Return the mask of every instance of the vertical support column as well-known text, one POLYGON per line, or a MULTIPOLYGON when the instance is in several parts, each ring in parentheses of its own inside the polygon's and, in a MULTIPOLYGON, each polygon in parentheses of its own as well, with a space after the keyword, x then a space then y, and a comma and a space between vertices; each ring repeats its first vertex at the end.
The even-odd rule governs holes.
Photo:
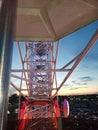
MULTIPOLYGON (((62 119, 61 114, 60 112, 60 117, 58 117, 58 130, 62 130, 62 119)), ((58 102, 61 102, 58 100, 60 100, 59 96, 57 94, 57 98, 58 102)), ((59 108, 59 103, 58 105, 59 108)))
POLYGON ((0 14, 0 130, 6 130, 7 113, 8 103, 8 91, 9 87, 10 71, 11 67, 12 55, 13 45, 14 27, 16 15, 17 0, 2 0, 2 4, 0 14))

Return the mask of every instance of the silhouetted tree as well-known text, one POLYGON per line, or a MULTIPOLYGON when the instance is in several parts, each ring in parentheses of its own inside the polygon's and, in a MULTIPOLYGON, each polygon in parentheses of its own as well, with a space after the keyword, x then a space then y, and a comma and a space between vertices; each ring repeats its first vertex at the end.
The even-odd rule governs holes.
POLYGON ((13 104, 18 103, 19 97, 17 94, 14 94, 10 96, 9 99, 9 103, 13 104))

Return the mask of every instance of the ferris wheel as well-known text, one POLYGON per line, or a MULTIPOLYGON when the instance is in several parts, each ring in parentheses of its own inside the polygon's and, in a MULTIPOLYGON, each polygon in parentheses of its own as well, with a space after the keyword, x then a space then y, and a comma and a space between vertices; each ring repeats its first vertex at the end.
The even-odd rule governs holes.
POLYGON ((54 43, 52 42, 25 42, 25 54, 23 59, 21 47, 19 42, 15 43, 16 44, 17 44, 20 57, 22 66, 22 69, 12 69, 12 73, 10 77, 15 78, 20 80, 20 89, 17 89, 17 86, 12 82, 9 84, 13 87, 19 92, 20 98, 21 100, 21 95, 24 96, 25 100, 24 102, 19 101, 19 121, 20 119, 19 126, 15 128, 20 130, 23 129, 31 130, 33 128, 36 130, 40 129, 39 125, 41 125, 41 129, 59 129, 58 123, 59 125, 60 123, 60 119, 62 116, 66 118, 69 116, 69 104, 68 102, 65 98, 62 105, 61 105, 58 99, 58 91, 60 90, 71 74, 80 62, 88 52, 95 42, 98 37, 98 33, 97 30, 93 37, 89 42, 82 52, 68 63, 61 68, 60 69, 56 69, 56 64, 58 55, 58 51, 60 42, 59 41, 54 43), (56 76, 56 72, 66 72, 67 70, 67 74, 64 79, 59 86, 54 87, 54 81, 57 86, 56 80, 57 82, 56 76), (22 87, 22 82, 25 81, 25 85, 26 87, 24 90, 22 87), (21 73, 21 77, 20 77, 14 74, 17 73, 21 73), (27 96, 24 95, 23 91, 27 91, 27 96), (54 53, 54 45, 57 44, 55 50, 55 56, 54 53), (67 68, 71 65, 70 69, 67 68))
POLYGON ((57 66, 58 52, 60 43, 60 39, 75 31, 84 26, 98 19, 98 2, 95 0, 90 1, 74 0, 75 1, 69 0, 24 0, 25 1, 19 0, 13 0, 15 1, 7 0, 2 0, 0 3, 0 10, 1 8, 0 17, 0 130, 6 130, 6 124, 7 119, 8 89, 10 85, 12 87, 19 92, 19 110, 18 117, 19 123, 15 130, 32 130, 30 129, 39 130, 51 130, 62 129, 61 122, 61 116, 68 117, 69 113, 69 103, 65 98, 61 106, 58 98, 58 92, 67 81, 70 76, 75 69, 88 52, 92 47, 98 38, 98 29, 94 34, 83 51, 66 64, 57 69, 56 64, 57 66), (13 44, 17 44, 21 66, 20 68, 11 68, 13 44), (57 79, 56 74, 60 72, 67 72, 64 78, 58 86, 57 79), (21 104, 21 95, 26 99, 21 104), (24 46, 24 50, 21 46, 22 43, 24 46), (17 80, 12 80, 12 78, 15 79, 17 80))
MULTIPOLYGON (((54 57, 54 43, 52 42, 25 42, 25 55, 23 59, 21 48, 19 43, 14 43, 18 45, 18 47, 19 53, 23 69, 12 69, 12 72, 11 77, 16 79, 19 80, 20 80, 20 89, 17 89, 17 87, 13 81, 9 84, 13 87, 18 90, 20 97, 19 99, 21 100, 21 95, 25 97, 25 101, 20 104, 19 105, 19 120, 21 120, 21 124, 19 121, 19 126, 15 129, 19 129, 19 130, 27 128, 27 129, 31 129, 34 127, 36 130, 40 128, 38 128, 38 124, 43 122, 43 125, 40 129, 44 129, 44 127, 47 129, 58 129, 58 118, 62 117, 61 116, 61 112, 67 118, 69 114, 69 104, 67 100, 64 100, 64 102, 62 106, 60 104, 57 95, 58 88, 57 87, 54 87, 54 80, 58 80, 56 78, 56 71, 60 72, 60 69, 56 70, 56 63, 59 45, 59 42, 55 43, 56 45, 57 43, 56 49, 56 53, 54 57), (25 89, 23 89, 22 80, 24 80, 26 88, 25 89), (21 73, 21 77, 17 76, 16 72, 17 73, 21 73), (23 93, 23 91, 24 90, 24 92, 28 92, 27 93, 26 97, 23 93), (31 125, 30 122, 28 125, 29 120, 32 120, 33 118, 34 122, 31 121, 31 125), (47 123, 44 121, 43 121, 44 117, 46 121, 47 119, 47 123), (57 97, 57 99, 53 99, 56 97, 57 97), (27 120, 27 122, 23 121, 26 120, 27 120)), ((18 102, 21 103, 21 101, 18 102)))

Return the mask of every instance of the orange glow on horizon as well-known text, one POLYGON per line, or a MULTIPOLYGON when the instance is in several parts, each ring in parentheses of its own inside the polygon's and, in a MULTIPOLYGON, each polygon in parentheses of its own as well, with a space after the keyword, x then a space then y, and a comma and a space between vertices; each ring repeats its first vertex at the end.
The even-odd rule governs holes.
POLYGON ((74 89, 74 86, 73 89, 67 90, 69 89, 64 88, 66 89, 61 89, 58 94, 61 95, 80 95, 93 94, 97 94, 98 93, 98 89, 94 87, 90 87, 84 88, 74 89))

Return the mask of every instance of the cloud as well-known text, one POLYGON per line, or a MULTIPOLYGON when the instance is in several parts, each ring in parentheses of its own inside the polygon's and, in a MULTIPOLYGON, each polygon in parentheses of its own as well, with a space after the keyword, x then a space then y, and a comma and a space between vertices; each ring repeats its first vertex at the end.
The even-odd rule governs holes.
POLYGON ((72 86, 71 84, 64 84, 63 86, 67 87, 72 86))
MULTIPOLYGON (((87 84, 93 80, 93 77, 89 76, 83 76, 85 77, 80 77, 76 80, 71 81, 69 84, 64 84, 63 86, 64 88, 68 88, 69 89, 71 87, 76 86, 82 86, 82 87, 87 85, 87 84)), ((79 88, 81 87, 77 87, 79 88)), ((75 87, 75 89, 76 89, 76 88, 75 87)))
POLYGON ((74 81, 73 81, 69 84, 67 84, 63 85, 63 88, 66 88, 68 90, 74 90, 82 88, 87 88, 87 86, 82 86, 88 84, 86 83, 82 83, 74 81), (74 87, 77 85, 78 85, 78 87, 74 87))
POLYGON ((74 80, 67 84, 64 84, 63 88, 67 88, 65 89, 72 91, 73 90, 77 90, 83 88, 81 89, 86 88, 88 88, 88 86, 87 86, 89 82, 91 82, 94 78, 90 76, 82 76, 84 77, 80 77, 76 80, 74 80))
POLYGON ((83 82, 79 81, 73 81, 71 82, 75 85, 87 85, 87 83, 82 81, 83 82))
POLYGON ((62 88, 67 89, 69 89, 73 87, 73 84, 71 83, 67 84, 64 84, 62 88))
POLYGON ((93 80, 93 77, 89 76, 83 76, 85 77, 80 77, 76 80, 73 80, 71 83, 74 85, 72 86, 78 85, 79 86, 83 86, 84 85, 85 86, 86 85, 93 80))
POLYGON ((88 82, 93 80, 93 77, 89 76, 83 76, 85 77, 81 77, 78 79, 82 82, 88 82))
POLYGON ((76 90, 82 88, 88 88, 85 86, 86 87, 80 86, 82 87, 70 87, 69 90, 76 90))

